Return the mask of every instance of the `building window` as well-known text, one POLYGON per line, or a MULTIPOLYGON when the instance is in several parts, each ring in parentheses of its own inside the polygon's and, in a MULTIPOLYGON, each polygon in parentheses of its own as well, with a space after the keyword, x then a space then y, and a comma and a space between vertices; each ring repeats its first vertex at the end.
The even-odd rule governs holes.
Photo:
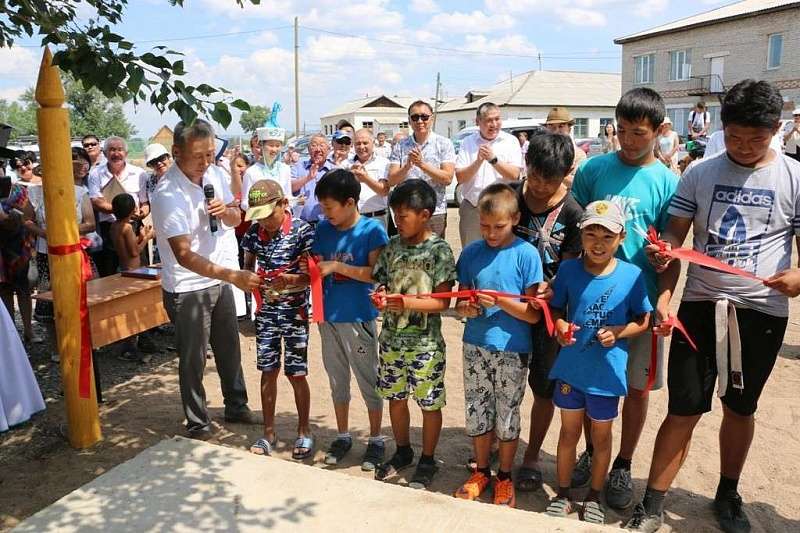
POLYGON ((671 50, 670 55, 669 81, 677 81, 688 80, 691 75, 691 49, 684 50, 672 51, 671 50))
POLYGON ((685 108, 673 108, 667 109, 667 113, 673 124, 673 130, 683 137, 687 135, 688 122, 691 111, 695 108, 691 107, 687 107, 685 108))
POLYGON ((373 121, 362 121, 362 127, 365 128, 372 130, 374 125, 373 121))
POLYGON ((464 120, 458 120, 458 131, 460 131, 466 127, 466 121, 464 120))
POLYGON ((409 127, 409 123, 406 121, 402 122, 401 122, 399 126, 400 129, 408 129, 409 127))
POLYGON ((576 118, 574 123, 573 130, 573 138, 584 138, 588 137, 588 118, 576 118))
POLYGON ((639 84, 644 84, 653 83, 654 79, 655 59, 655 55, 652 54, 634 57, 635 68, 634 83, 639 84))
POLYGON ((783 38, 782 34, 774 34, 769 36, 768 45, 768 56, 767 69, 774 69, 779 68, 781 64, 781 60, 783 44, 783 38))

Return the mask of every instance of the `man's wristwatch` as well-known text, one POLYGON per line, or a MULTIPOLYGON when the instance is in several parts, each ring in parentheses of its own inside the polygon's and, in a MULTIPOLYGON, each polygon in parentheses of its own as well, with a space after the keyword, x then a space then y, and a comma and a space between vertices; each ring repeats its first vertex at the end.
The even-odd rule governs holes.
POLYGON ((499 162, 498 161, 497 155, 496 157, 495 155, 492 159, 488 160, 488 162, 490 165, 494 165, 499 162))

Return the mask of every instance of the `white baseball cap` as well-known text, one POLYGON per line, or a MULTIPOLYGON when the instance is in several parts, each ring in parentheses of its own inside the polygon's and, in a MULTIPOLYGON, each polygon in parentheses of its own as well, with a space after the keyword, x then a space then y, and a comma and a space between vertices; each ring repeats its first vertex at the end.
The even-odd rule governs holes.
POLYGON ((579 223, 579 228, 582 229, 592 225, 599 225, 616 234, 622 233, 625 227, 625 217, 618 205, 609 201, 602 200, 595 201, 587 205, 579 223))
POLYGON ((800 108, 796 108, 792 113, 794 115, 800 115, 800 108))

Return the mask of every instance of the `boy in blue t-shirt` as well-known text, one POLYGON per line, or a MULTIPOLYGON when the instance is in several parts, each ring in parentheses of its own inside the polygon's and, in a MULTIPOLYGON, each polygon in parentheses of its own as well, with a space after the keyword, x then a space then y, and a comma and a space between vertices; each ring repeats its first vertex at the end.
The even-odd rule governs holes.
POLYGON ((558 341, 563 346, 549 376, 556 381, 554 404, 560 408, 562 423, 558 446, 557 461, 558 492, 547 508, 548 514, 565 517, 573 511, 569 495, 577 443, 580 437, 585 415, 591 420, 591 433, 593 449, 590 490, 581 509, 581 520, 604 524, 605 511, 600 502, 600 495, 610 463, 612 439, 611 432, 613 421, 618 415, 619 398, 627 395, 628 385, 627 374, 628 340, 648 330, 651 307, 645 286, 643 272, 637 267, 614 257, 625 236, 625 217, 617 205, 607 201, 596 201, 588 205, 581 220, 582 258, 564 261, 555 280, 550 304, 553 309, 558 341))
MULTIPOLYGON (((643 273, 651 305, 656 308, 658 295, 656 271, 650 266, 645 253, 646 240, 642 235, 652 224, 659 232, 664 229, 668 218, 667 210, 678 185, 678 177, 653 156, 660 126, 665 116, 664 102, 659 94, 648 88, 635 88, 625 93, 618 102, 615 111, 621 150, 589 159, 576 172, 572 193, 579 204, 585 206, 593 201, 604 200, 616 203, 625 214, 626 236, 617 253, 618 258, 639 267, 643 273)), ((649 394, 646 387, 651 370, 656 378, 650 390, 657 390, 663 387, 663 338, 656 339, 656 369, 650 369, 652 348, 651 333, 631 340, 629 344, 628 371, 628 393, 624 402, 620 449, 609 474, 605 497, 609 506, 620 511, 633 505, 633 485, 631 475, 631 461, 646 420, 649 394)), ((591 436, 586 434, 587 447, 580 459, 573 475, 572 487, 582 487, 588 483, 591 469, 592 446, 591 436)), ((656 313, 658 321, 667 318, 656 313)))
MULTIPOLYGON (((520 406, 525 392, 528 362, 532 346, 530 323, 539 322, 541 311, 531 303, 512 298, 480 294, 477 302, 462 299, 455 305, 459 314, 468 318, 463 335, 465 408, 467 433, 472 437, 477 467, 471 476, 454 494, 458 498, 474 500, 488 487, 491 478, 490 453, 495 434, 499 442, 500 467, 493 488, 494 504, 515 507, 515 492, 511 474, 520 432, 520 406)), ((540 255, 532 245, 515 235, 513 229, 520 221, 520 210, 514 190, 506 184, 499 183, 486 187, 479 197, 478 206, 482 239, 471 243, 464 249, 457 264, 460 289, 485 289, 514 294, 535 295, 538 285, 543 279, 540 255)))
POLYGON ((357 209, 361 185, 352 172, 337 168, 324 175, 316 185, 315 193, 325 218, 317 224, 313 253, 323 256, 319 266, 323 279, 325 322, 319 323, 324 367, 328 373, 337 423, 338 435, 326 453, 325 464, 337 465, 352 447, 352 439, 348 425, 351 369, 354 374, 367 408, 371 434, 362 463, 362 471, 373 471, 384 459, 385 447, 383 438, 380 434, 383 401, 377 392, 378 343, 375 320, 378 312, 371 303, 372 270, 388 240, 385 230, 378 221, 361 216, 357 209))

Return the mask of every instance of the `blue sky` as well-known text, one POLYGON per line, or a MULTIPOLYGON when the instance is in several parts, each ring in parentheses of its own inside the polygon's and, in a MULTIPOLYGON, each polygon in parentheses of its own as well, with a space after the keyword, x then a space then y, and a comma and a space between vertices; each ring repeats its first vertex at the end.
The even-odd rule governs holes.
MULTIPOLYGON (((620 49, 612 39, 732 2, 725 0, 499 0, 468 1, 436 0, 262 0, 261 5, 240 9, 233 0, 186 0, 186 8, 171 7, 166 0, 132 0, 119 31, 134 41, 155 41, 136 45, 142 50, 161 43, 186 54, 185 61, 190 80, 221 85, 253 104, 271 105, 274 100, 282 103, 281 125, 294 129, 292 18, 300 16, 301 88, 301 119, 311 129, 318 125, 320 116, 351 99, 380 94, 433 98, 437 71, 441 74, 442 88, 447 97, 459 96, 472 88, 484 88, 510 76, 538 68, 538 53, 546 70, 620 72, 620 49)), ((0 49, 0 98, 13 99, 34 82, 41 52, 38 48, 17 48, 10 50, 0 49)), ((143 137, 152 135, 161 124, 175 124, 177 116, 161 115, 144 104, 136 109, 127 105, 128 115, 143 137)), ((241 132, 235 117, 228 133, 241 132)))

